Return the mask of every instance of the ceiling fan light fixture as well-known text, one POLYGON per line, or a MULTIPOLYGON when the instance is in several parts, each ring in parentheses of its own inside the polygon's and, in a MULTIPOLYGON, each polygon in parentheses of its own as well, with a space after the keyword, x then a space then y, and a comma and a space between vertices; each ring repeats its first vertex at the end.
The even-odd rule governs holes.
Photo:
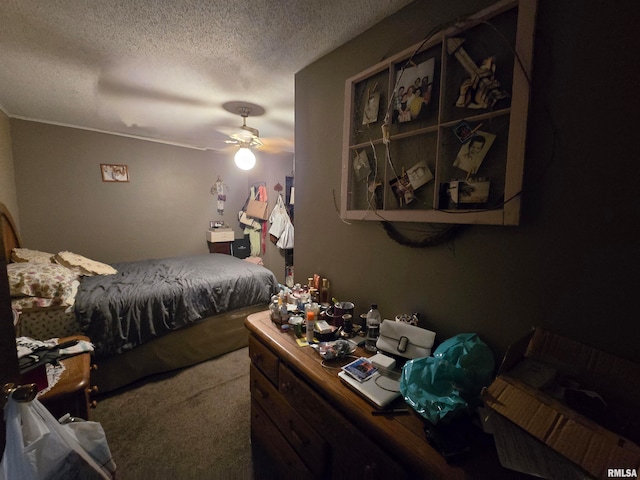
POLYGON ((244 147, 239 148, 234 157, 235 164, 241 169, 245 170, 249 170, 254 167, 256 162, 256 158, 254 154, 250 148, 244 147))

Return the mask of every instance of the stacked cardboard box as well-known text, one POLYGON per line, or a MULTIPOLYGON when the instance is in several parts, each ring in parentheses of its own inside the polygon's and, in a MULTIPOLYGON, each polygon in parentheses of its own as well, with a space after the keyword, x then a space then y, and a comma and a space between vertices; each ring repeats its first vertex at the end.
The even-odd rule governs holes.
POLYGON ((640 366, 628 361, 542 329, 534 329, 529 335, 510 347, 503 361, 496 379, 482 394, 485 405, 517 425, 522 429, 596 478, 605 478, 621 473, 633 475, 640 471, 640 366))

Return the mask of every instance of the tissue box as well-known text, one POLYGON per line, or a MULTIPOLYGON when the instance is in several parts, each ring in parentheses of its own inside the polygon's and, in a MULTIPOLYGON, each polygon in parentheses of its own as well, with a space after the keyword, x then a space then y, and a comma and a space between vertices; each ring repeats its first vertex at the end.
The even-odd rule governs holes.
POLYGON ((578 342, 541 329, 534 329, 529 335, 512 345, 505 356, 496 379, 481 393, 485 405, 509 420, 596 478, 606 478, 610 469, 640 469, 640 447, 637 442, 640 437, 640 386, 636 380, 640 377, 640 366, 578 342), (580 389, 595 392, 606 401, 606 408, 598 412, 597 403, 583 402, 578 410, 577 403, 573 408, 551 395, 550 384, 558 385, 558 379, 569 379, 578 383, 580 389), (550 379, 550 372, 557 372, 555 382, 550 379), (518 366, 524 360, 528 365, 518 366))

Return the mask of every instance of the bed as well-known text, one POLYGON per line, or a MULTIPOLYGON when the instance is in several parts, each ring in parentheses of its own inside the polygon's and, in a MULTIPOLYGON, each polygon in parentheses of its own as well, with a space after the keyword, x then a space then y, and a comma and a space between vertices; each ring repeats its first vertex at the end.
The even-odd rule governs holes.
POLYGON ((16 324, 16 335, 42 339, 82 334, 90 338, 95 347, 94 361, 98 368, 92 373, 92 382, 102 394, 123 387, 152 374, 167 372, 198 363, 246 346, 249 339, 243 322, 248 314, 267 308, 271 297, 278 290, 278 282, 272 272, 258 264, 223 254, 211 254, 147 260, 106 265, 70 252, 59 252, 50 259, 49 253, 23 248, 15 224, 5 206, 0 203, 0 223, 5 259, 13 259, 8 265, 10 285, 17 272, 30 280, 29 273, 35 271, 39 277, 43 269, 56 278, 55 287, 48 285, 45 293, 30 288, 36 280, 22 281, 16 293, 12 284, 12 307, 19 313, 16 324))

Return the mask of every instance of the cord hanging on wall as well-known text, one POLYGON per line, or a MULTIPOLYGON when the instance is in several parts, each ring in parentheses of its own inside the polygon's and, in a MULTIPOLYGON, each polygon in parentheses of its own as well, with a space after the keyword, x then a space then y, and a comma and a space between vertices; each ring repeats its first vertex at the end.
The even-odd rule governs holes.
POLYGON ((415 239, 410 238, 405 234, 400 232, 398 228, 390 222, 382 220, 381 224, 388 236, 393 240, 401 245, 413 248, 424 248, 439 245, 453 239, 456 235, 462 231, 464 225, 453 225, 439 226, 439 228, 435 228, 428 231, 424 230, 419 232, 414 233, 415 239))

